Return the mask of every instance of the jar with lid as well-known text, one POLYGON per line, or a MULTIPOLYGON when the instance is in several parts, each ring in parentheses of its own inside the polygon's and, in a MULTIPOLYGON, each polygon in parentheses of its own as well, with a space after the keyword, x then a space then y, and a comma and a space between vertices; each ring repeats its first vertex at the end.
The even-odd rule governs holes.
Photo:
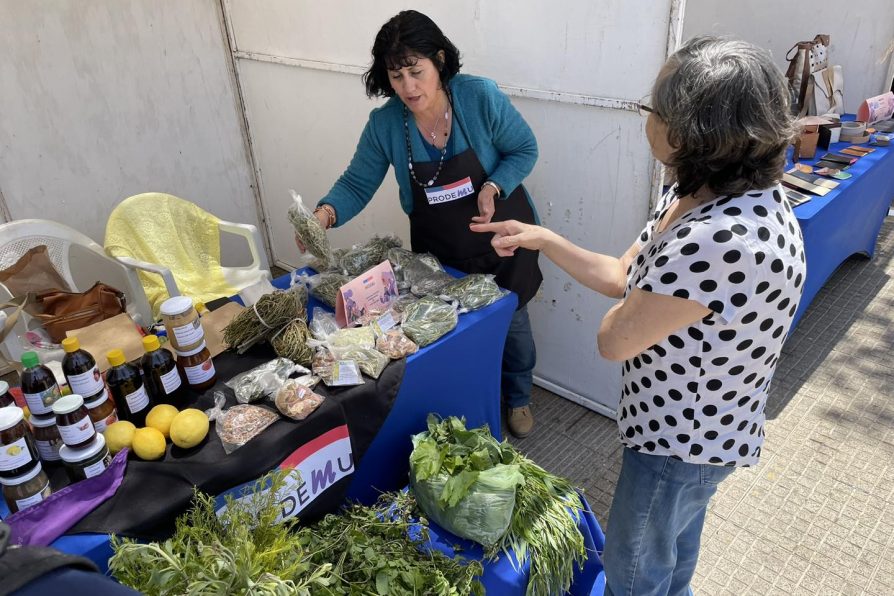
POLYGON ((188 385, 191 389, 200 391, 208 388, 214 385, 216 381, 216 373, 210 352, 207 348, 206 343, 203 341, 198 347, 191 351, 185 352, 177 350, 177 365, 183 375, 186 379, 188 385))
POLYGON ((52 494, 49 479, 38 462, 33 468, 22 474, 14 477, 0 477, 4 499, 11 513, 15 513, 44 500, 52 494))
POLYGON ((8 383, 4 381, 0 381, 0 408, 5 407, 11 405, 15 405, 15 402, 10 392, 8 383))
POLYGON ((199 316, 194 306, 192 299, 186 296, 177 296, 165 300, 159 308, 169 341, 176 350, 185 351, 191 351, 204 341, 204 330, 199 316))
POLYGON ((103 392, 98 398, 92 401, 85 402, 91 420, 97 433, 103 433, 108 426, 118 421, 117 409, 114 402, 110 399, 109 392, 103 392))
POLYGON ((65 467, 67 475, 72 482, 76 482, 99 475, 110 465, 112 459, 102 434, 97 434, 94 440, 84 448, 74 449, 64 445, 60 450, 60 455, 65 467))
POLYGON ((178 406, 182 405, 184 385, 173 354, 165 349, 161 349, 159 340, 156 335, 148 335, 142 339, 145 352, 141 359, 141 367, 144 383, 148 390, 152 399, 157 403, 164 403, 178 406))
POLYGON ((82 396, 85 401, 93 401, 106 391, 105 383, 93 356, 88 352, 80 348, 79 338, 73 336, 62 340, 62 346, 66 353, 62 361, 62 368, 72 393, 82 396))
POLYGON ((33 437, 41 460, 45 463, 51 464, 60 462, 59 450, 63 444, 63 442, 54 416, 45 417, 32 415, 29 421, 31 425, 33 437))
POLYGON ((21 386, 24 398, 32 414, 43 416, 52 415, 52 405, 61 395, 61 391, 51 370, 40 363, 37 352, 29 351, 22 354, 21 361, 24 369, 21 375, 21 386))
POLYGON ((24 419, 24 411, 16 406, 10 406, 0 409, 0 477, 15 477, 31 469, 40 459, 30 431, 24 419))
POLYGON ((107 358, 111 367, 107 372, 107 382, 118 409, 118 417, 122 420, 131 421, 136 427, 142 427, 145 423, 146 416, 153 405, 145 387, 138 368, 126 362, 122 350, 117 349, 107 352, 107 358))
POLYGON ((72 394, 61 398, 54 403, 53 410, 56 417, 56 422, 61 439, 66 446, 77 448, 85 447, 91 443, 97 434, 82 395, 72 394))

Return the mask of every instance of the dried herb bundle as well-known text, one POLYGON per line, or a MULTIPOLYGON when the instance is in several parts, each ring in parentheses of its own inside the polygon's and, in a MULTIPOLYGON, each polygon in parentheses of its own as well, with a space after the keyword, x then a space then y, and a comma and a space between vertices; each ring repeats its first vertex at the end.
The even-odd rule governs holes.
POLYGON ((331 261, 331 249, 326 232, 312 212, 304 204, 300 196, 292 190, 293 204, 288 211, 288 217, 294 228, 297 237, 304 245, 307 251, 322 262, 327 263, 331 261))
POLYGON ((247 308, 240 312, 223 330, 224 340, 230 347, 235 347, 240 353, 258 341, 271 337, 290 320, 295 318, 306 319, 306 289, 301 285, 297 285, 289 290, 284 291, 280 290, 261 296, 252 308, 247 308))
POLYGON ((291 321, 271 339, 271 344, 276 354, 309 368, 313 357, 313 351, 307 344, 310 334, 307 324, 304 320, 299 318, 291 321))

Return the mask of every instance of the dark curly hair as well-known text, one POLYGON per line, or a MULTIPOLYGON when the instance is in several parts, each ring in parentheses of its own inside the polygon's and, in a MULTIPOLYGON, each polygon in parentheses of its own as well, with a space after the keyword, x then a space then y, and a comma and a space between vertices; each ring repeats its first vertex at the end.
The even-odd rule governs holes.
POLYGON ((439 71, 442 86, 446 89, 450 79, 459 72, 461 65, 459 51, 428 16, 414 10, 405 10, 393 17, 379 30, 372 48, 373 62, 369 69, 362 77, 368 97, 391 97, 396 95, 388 79, 388 71, 414 65, 420 57, 431 59, 439 71), (442 61, 439 55, 441 51, 445 53, 442 61))
POLYGON ((655 81, 652 93, 653 108, 660 119, 666 122, 669 142, 674 150, 667 165, 675 171, 678 196, 691 194, 705 185, 717 195, 739 195, 749 190, 767 188, 782 178, 785 160, 785 152, 796 131, 789 107, 789 95, 785 79, 766 51, 746 42, 707 36, 692 39, 670 57, 655 81))

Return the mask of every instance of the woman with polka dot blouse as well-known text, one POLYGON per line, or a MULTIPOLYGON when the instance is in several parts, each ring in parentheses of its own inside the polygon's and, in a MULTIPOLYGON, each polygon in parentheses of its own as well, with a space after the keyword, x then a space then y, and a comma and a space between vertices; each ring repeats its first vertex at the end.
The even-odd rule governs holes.
POLYGON ((604 316, 597 338, 601 356, 623 363, 623 387, 617 418, 625 455, 611 510, 604 559, 607 595, 689 595, 707 506, 719 483, 736 468, 757 464, 764 435, 764 410, 770 383, 803 290, 806 267, 801 231, 780 185, 786 150, 794 133, 786 81, 766 52, 745 42, 703 37, 692 40, 668 59, 654 83, 645 129, 654 156, 674 172, 677 182, 661 202, 634 243, 620 259, 588 251, 541 227, 511 221, 471 226, 475 231, 495 233, 492 243, 498 253, 507 256, 519 248, 539 250, 583 285, 620 301, 604 316))

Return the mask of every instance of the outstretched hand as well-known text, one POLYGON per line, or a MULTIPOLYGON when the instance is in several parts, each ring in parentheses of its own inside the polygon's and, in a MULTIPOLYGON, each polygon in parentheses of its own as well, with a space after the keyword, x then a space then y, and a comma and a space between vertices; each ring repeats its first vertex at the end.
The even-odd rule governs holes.
POLYGON ((498 255, 506 257, 514 255, 515 251, 519 248, 534 250, 542 250, 548 231, 540 226, 522 223, 515 220, 509 220, 500 222, 481 224, 474 223, 470 225, 471 231, 479 233, 495 233, 491 243, 498 255))

